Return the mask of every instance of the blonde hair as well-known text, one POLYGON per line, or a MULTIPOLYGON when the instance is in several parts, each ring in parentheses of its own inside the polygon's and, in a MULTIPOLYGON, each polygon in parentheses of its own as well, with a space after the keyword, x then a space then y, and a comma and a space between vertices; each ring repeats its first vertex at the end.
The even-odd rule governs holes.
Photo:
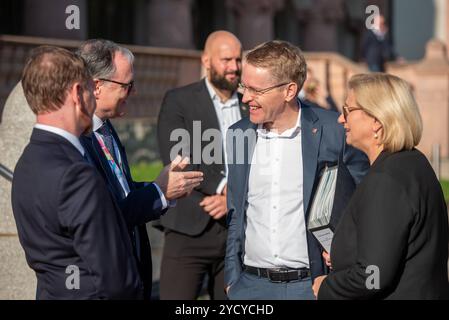
POLYGON ((385 151, 396 152, 404 149, 409 150, 416 146, 420 142, 423 127, 422 120, 418 106, 413 96, 411 86, 405 81, 398 77, 392 75, 381 73, 371 73, 354 75, 349 82, 349 89, 353 91, 358 106, 377 119, 382 124, 383 133, 379 140, 383 145, 385 151))
POLYGON ((297 47, 287 41, 273 40, 259 45, 246 54, 244 58, 245 62, 257 67, 270 69, 273 77, 279 82, 295 82, 298 86, 298 91, 302 88, 307 74, 307 65, 302 51, 297 47))

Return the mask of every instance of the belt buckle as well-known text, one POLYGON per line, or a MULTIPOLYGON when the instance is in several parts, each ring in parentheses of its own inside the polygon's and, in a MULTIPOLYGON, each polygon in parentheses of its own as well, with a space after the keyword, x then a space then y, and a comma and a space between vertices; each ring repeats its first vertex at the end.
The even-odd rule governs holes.
POLYGON ((302 280, 306 278, 310 277, 310 274, 308 269, 303 269, 305 270, 300 270, 298 276, 299 279, 302 280))
POLYGON ((289 270, 287 269, 280 268, 278 269, 267 269, 267 276, 270 282, 275 283, 289 282, 288 277, 284 278, 285 275, 287 275, 289 270), (278 273, 281 278, 280 280, 274 280, 272 277, 272 273, 278 273), (285 279, 282 279, 283 278, 285 279))

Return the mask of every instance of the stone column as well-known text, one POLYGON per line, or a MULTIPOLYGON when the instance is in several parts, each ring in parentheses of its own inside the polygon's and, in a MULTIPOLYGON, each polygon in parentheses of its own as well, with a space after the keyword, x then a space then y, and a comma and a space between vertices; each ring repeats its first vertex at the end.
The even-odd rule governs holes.
MULTIPOLYGON (((11 207, 11 183, 0 175, 0 299, 35 299, 36 289, 36 279, 35 274, 28 266, 25 259, 24 251, 19 242, 17 234, 17 230, 11 207)), ((28 142, 35 120, 35 116, 29 108, 23 93, 22 87, 20 81, 11 93, 6 102, 0 127, 0 162, 10 170, 13 171, 18 160, 24 148, 28 142)))
POLYGON ((447 13, 448 15, 447 6, 447 0, 434 0, 435 13, 434 26, 434 37, 447 44, 445 45, 448 46, 447 40, 449 39, 447 33, 447 27, 449 27, 447 13))
MULTIPOLYGON (((449 48, 449 3, 444 0, 435 0, 435 13, 437 16, 436 23, 438 23, 435 28, 436 37, 442 41, 446 44, 446 48, 449 48)), ((447 50, 447 56, 449 59, 449 50, 447 50)))
MULTIPOLYGON (((443 38, 442 40, 445 44, 447 49, 448 47, 449 49, 449 5, 446 1, 442 1, 442 3, 441 7, 444 13, 441 18, 442 18, 442 29, 444 30, 442 33, 443 38)), ((447 55, 449 59, 449 50, 447 50, 447 55)))
POLYGON ((190 49, 194 48, 193 39, 193 25, 191 11, 192 0, 151 0, 148 6, 149 27, 149 44, 152 46, 190 49))
POLYGON ((300 18, 306 20, 304 50, 309 51, 338 51, 338 45, 337 28, 338 24, 342 22, 344 18, 344 9, 343 5, 344 0, 315 0, 307 6, 301 6, 297 8, 297 13, 300 18))
POLYGON ((148 10, 149 0, 134 0, 133 3, 133 13, 134 17, 133 30, 133 34, 134 44, 139 45, 149 45, 149 40, 148 15, 149 11, 148 10))
MULTIPOLYGON (((386 72, 394 74, 408 81, 413 87, 415 96, 419 106, 423 121, 423 134, 418 148, 430 158, 432 153, 432 146, 437 144, 440 145, 440 154, 443 159, 449 159, 449 61, 444 43, 437 39, 433 39, 427 43, 425 57, 417 63, 402 65, 391 64, 386 72)), ((446 172, 443 176, 447 176, 449 171, 442 166, 442 170, 446 172)))
POLYGON ((263 42, 275 39, 274 38, 274 16, 275 12, 283 8, 284 0, 228 0, 227 5, 235 15, 237 35, 241 41, 244 49, 250 49, 263 42))
POLYGON ((87 39, 88 33, 88 16, 86 0, 44 0, 40 1, 30 0, 24 0, 24 35, 32 36, 67 39, 82 40, 87 39), (66 22, 71 13, 66 13, 66 8, 71 5, 76 5, 79 9, 80 22, 79 29, 67 29, 66 22))

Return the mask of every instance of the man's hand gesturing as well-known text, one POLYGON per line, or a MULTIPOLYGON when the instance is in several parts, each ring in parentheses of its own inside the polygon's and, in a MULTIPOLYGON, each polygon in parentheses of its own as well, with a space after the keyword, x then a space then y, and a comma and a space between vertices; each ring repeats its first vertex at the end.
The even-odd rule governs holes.
POLYGON ((202 201, 201 201, 199 205, 203 207, 203 208, 213 219, 217 220, 221 218, 227 214, 227 205, 226 200, 227 186, 225 186, 223 190, 222 194, 213 195, 204 197, 202 201))
POLYGON ((183 159, 178 155, 171 163, 165 166, 159 175, 156 179, 156 183, 164 194, 165 197, 168 201, 177 199, 190 194, 195 187, 199 186, 203 179, 203 173, 198 171, 189 171, 185 172, 181 171, 189 164, 189 158, 185 158, 183 159))

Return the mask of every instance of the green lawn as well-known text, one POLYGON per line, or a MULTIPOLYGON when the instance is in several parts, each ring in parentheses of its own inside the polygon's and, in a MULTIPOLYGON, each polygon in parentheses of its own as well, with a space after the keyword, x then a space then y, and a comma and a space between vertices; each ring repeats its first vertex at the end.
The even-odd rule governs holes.
POLYGON ((447 180, 440 180, 440 183, 443 190, 444 196, 446 200, 446 202, 449 202, 449 181, 447 180))
POLYGON ((145 162, 140 163, 132 165, 131 166, 131 173, 133 178, 136 182, 147 181, 153 181, 157 177, 161 170, 162 170, 163 166, 162 162, 158 161, 156 161, 151 163, 145 162))

